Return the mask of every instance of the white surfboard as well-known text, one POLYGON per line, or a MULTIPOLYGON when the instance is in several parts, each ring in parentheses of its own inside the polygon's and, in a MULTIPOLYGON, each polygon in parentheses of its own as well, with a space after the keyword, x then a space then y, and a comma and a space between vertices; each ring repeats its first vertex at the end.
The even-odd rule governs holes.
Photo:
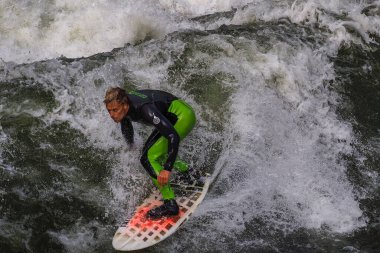
POLYGON ((206 177, 203 183, 194 183, 193 185, 175 184, 171 184, 176 194, 176 200, 180 208, 180 213, 176 216, 153 220, 147 218, 146 214, 149 210, 162 204, 163 202, 160 192, 157 190, 151 194, 148 198, 144 200, 143 204, 139 206, 131 218, 126 220, 117 230, 113 238, 112 244, 115 249, 121 251, 129 251, 141 249, 149 247, 165 239, 174 233, 191 215, 204 198, 209 187, 210 182, 210 178, 206 177))

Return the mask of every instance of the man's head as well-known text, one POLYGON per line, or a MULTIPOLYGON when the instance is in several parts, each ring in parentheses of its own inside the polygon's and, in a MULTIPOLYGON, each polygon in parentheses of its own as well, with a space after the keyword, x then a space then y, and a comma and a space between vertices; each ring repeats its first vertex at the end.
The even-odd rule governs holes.
POLYGON ((119 122, 127 115, 129 109, 128 98, 125 90, 121 88, 117 87, 112 87, 107 90, 105 97, 104 102, 109 113, 111 117, 114 121, 118 123, 119 122))

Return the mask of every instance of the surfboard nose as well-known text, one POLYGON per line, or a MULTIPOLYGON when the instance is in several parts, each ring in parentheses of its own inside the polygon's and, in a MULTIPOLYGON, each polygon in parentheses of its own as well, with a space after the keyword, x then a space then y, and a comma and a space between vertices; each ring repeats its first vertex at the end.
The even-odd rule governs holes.
POLYGON ((129 251, 134 249, 138 246, 136 241, 132 238, 133 236, 129 234, 129 230, 123 227, 120 227, 116 232, 113 238, 112 245, 114 248, 114 249, 122 251, 129 251))

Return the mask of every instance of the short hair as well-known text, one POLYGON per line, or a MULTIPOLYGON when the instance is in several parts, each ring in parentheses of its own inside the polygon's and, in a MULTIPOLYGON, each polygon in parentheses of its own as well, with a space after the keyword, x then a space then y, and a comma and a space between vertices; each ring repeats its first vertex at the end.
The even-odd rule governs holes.
POLYGON ((106 92, 105 98, 103 102, 106 104, 116 100, 118 102, 123 104, 127 104, 128 103, 128 99, 127 94, 125 90, 119 87, 110 87, 106 92))

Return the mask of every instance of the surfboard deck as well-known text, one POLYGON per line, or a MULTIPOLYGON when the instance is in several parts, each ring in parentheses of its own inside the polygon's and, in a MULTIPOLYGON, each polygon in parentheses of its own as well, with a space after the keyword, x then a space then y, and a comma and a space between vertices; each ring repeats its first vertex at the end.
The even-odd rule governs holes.
POLYGON ((202 181, 195 181, 192 185, 180 183, 170 183, 175 192, 177 204, 179 205, 180 211, 180 215, 153 220, 146 217, 147 212, 151 209, 163 204, 162 196, 158 190, 154 191, 136 210, 132 217, 124 221, 122 225, 117 230, 113 238, 112 244, 115 249, 121 251, 131 251, 149 247, 167 238, 175 232, 193 213, 204 198, 209 187, 210 181, 210 176, 205 176, 202 181))

